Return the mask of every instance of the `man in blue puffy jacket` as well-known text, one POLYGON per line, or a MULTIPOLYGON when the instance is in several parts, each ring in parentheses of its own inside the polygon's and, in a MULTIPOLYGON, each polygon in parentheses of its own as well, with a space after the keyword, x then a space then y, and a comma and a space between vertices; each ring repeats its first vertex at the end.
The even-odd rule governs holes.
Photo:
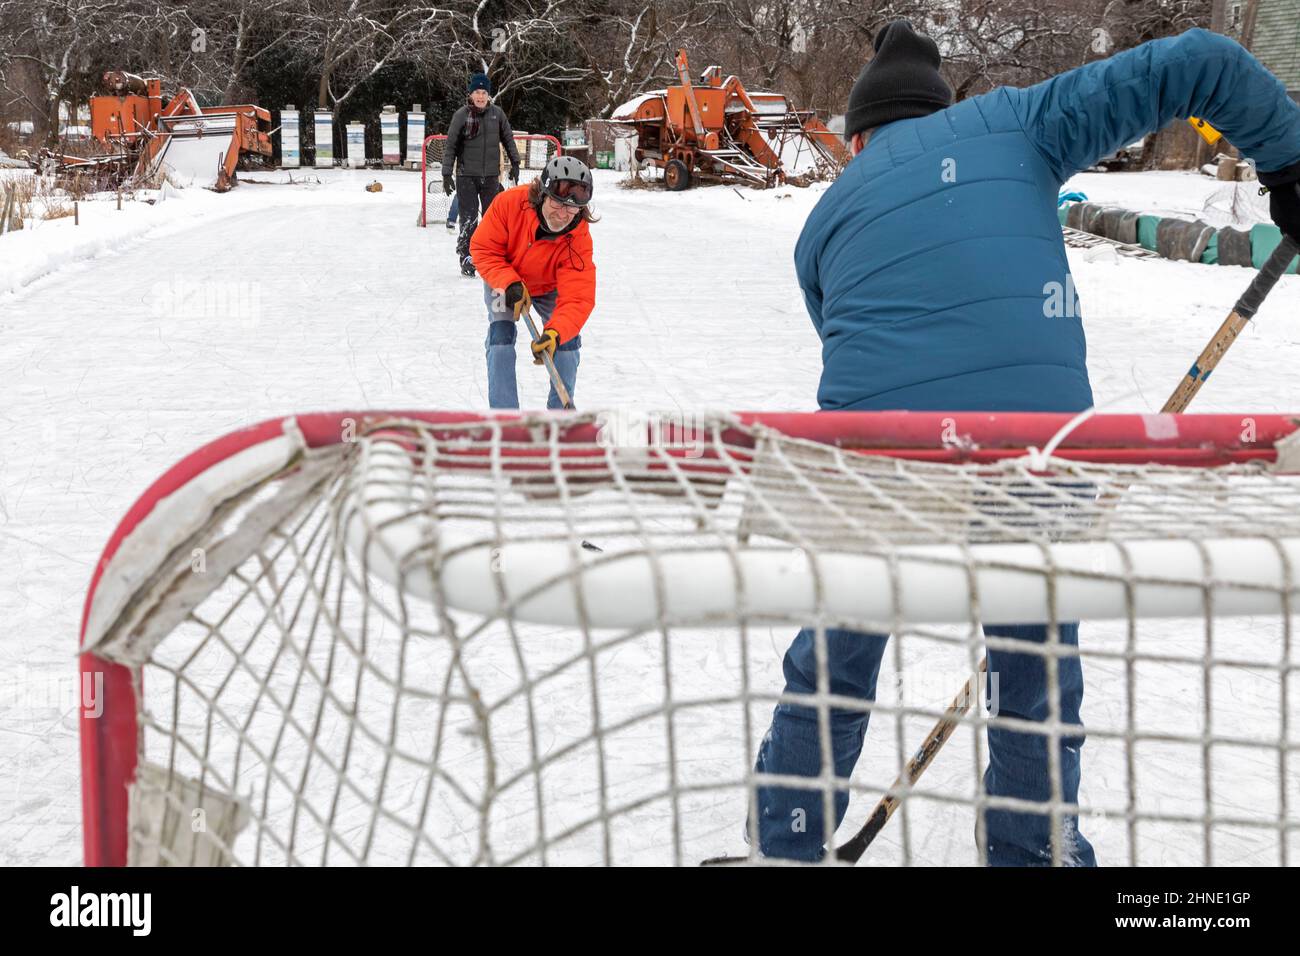
MULTIPOLYGON (((1270 187, 1272 216, 1285 233, 1300 239, 1300 110, 1277 79, 1235 41, 1200 29, 1149 43, 1025 89, 1003 88, 952 105, 936 44, 897 20, 877 35, 874 54, 851 92, 844 133, 855 157, 811 213, 795 249, 795 265, 808 310, 823 344, 823 371, 818 396, 822 409, 1076 412, 1092 405, 1083 329, 1077 308, 1051 309, 1051 290, 1073 290, 1055 204, 1062 183, 1108 154, 1179 117, 1202 116, 1256 163, 1261 183, 1270 187)), ((986 861, 992 865, 1051 864, 1054 844, 1063 863, 1095 866, 1094 850, 1068 814, 1054 837, 1049 813, 1002 808, 985 810, 986 861)), ((821 789, 764 785, 758 792, 760 850, 767 856, 815 861, 824 855, 826 830, 821 789)), ((1053 792, 1046 735, 990 727, 985 793, 1045 805, 1053 792)), ((823 773, 816 710, 783 702, 778 705, 756 762, 759 773, 810 777, 823 773)), ((998 674, 999 717, 1042 722, 1050 718, 1044 657, 989 649, 989 672, 998 674)), ((825 630, 831 693, 872 700, 887 635, 825 630)), ((1078 656, 1061 656, 1058 669, 1060 720, 1078 730, 1059 737, 1060 794, 1065 803, 1077 802, 1083 682, 1078 656)), ((831 710, 834 774, 846 783, 860 752, 869 717, 862 711, 831 710)), ((813 694, 817 685, 814 631, 802 630, 785 656, 786 695, 813 694)), ((986 635, 1043 643, 1049 639, 1046 625, 985 626, 986 635)), ((848 809, 847 789, 836 789, 832 831, 848 809)), ((1078 646, 1078 624, 1060 624, 1060 644, 1078 646)))

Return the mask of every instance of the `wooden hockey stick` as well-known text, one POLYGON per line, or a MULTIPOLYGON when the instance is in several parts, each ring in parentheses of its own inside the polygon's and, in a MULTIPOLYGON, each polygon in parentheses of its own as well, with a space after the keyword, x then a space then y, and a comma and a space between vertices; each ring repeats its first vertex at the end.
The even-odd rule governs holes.
MULTIPOLYGON (((574 409, 574 405, 553 361, 552 355, 544 350, 542 354, 543 361, 559 399, 565 409, 574 409)), ((532 342, 538 342, 541 337, 529 310, 525 309, 521 312, 521 316, 527 324, 532 342)))
POLYGON ((836 859, 852 863, 857 861, 887 822, 901 801, 899 792, 914 785, 959 724, 961 717, 968 712, 979 689, 979 679, 987 670, 987 656, 981 663, 979 670, 966 683, 940 720, 934 727, 891 786, 889 791, 879 801, 867 822, 855 835, 836 850, 836 859))
POLYGON ((1256 313, 1265 298, 1300 250, 1300 244, 1284 234, 1281 242, 1262 267, 1246 291, 1238 300, 1232 311, 1190 368, 1161 410, 1164 413, 1180 413, 1185 409, 1248 322, 1256 313))
MULTIPOLYGON (((1162 413, 1182 413, 1250 319, 1255 315, 1263 301, 1300 250, 1300 244, 1284 233, 1281 244, 1275 249, 1226 319, 1162 407, 1162 413)), ((879 801, 865 825, 849 840, 836 850, 836 859, 852 863, 859 859, 899 805, 898 791, 910 788, 922 775, 970 708, 978 687, 979 675, 987 671, 986 656, 977 674, 970 678, 891 787, 889 792, 879 801)))

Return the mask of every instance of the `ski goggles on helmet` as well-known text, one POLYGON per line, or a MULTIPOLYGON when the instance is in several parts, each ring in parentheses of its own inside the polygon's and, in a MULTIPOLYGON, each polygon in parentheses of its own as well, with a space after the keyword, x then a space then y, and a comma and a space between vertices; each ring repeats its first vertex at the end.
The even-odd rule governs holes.
POLYGON ((592 195, 591 187, 587 184, 571 180, 553 180, 547 184, 546 193, 560 203, 575 207, 582 207, 588 204, 592 195))

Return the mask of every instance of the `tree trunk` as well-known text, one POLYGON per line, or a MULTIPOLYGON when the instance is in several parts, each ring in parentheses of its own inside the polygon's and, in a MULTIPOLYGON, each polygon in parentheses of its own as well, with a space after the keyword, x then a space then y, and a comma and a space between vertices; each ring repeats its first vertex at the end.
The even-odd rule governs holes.
POLYGON ((318 86, 318 93, 317 108, 323 109, 329 106, 329 82, 332 74, 335 44, 333 35, 330 37, 322 56, 322 63, 321 74, 318 86))
POLYGON ((244 46, 247 40, 246 35, 244 14, 241 10, 238 20, 235 43, 235 49, 231 67, 230 77, 224 91, 224 103, 232 103, 235 94, 237 83, 242 72, 245 55, 244 46))
POLYGON ((56 146, 59 136, 59 109, 61 102, 61 96, 55 95, 51 100, 45 116, 47 127, 44 139, 45 145, 52 148, 56 146))

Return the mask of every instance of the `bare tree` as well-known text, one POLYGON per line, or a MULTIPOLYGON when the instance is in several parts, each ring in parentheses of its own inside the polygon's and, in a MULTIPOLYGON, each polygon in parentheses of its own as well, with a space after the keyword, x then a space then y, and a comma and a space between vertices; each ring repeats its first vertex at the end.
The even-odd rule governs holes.
POLYGON ((93 47, 104 36, 111 33, 118 22, 116 6, 107 0, 58 0, 44 5, 26 0, 0 0, 0 36, 5 37, 3 51, 5 67, 0 73, 9 103, 26 107, 34 121, 36 138, 52 143, 58 138, 60 109, 65 97, 85 70, 93 47))
POLYGON ((187 4, 172 6, 172 22, 168 24, 169 38, 182 47, 182 56, 154 69, 177 86, 184 85, 215 100, 226 102, 248 98, 247 74, 264 59, 282 49, 291 32, 291 14, 299 7, 298 0, 189 0, 187 4))
POLYGON ((60 107, 85 101, 103 68, 127 69, 163 78, 165 87, 189 86, 205 101, 257 98, 258 88, 295 89, 311 84, 316 105, 340 112, 350 101, 372 103, 392 90, 417 90, 434 111, 461 102, 465 74, 481 70, 492 76, 498 98, 508 109, 526 105, 533 123, 552 129, 574 116, 604 116, 641 91, 673 82, 676 49, 686 48, 696 69, 716 63, 749 85, 788 93, 797 106, 839 113, 881 27, 897 17, 907 18, 939 43, 945 74, 960 99, 1003 84, 1026 85, 1139 42, 1209 24, 1214 0, 627 0, 240 0, 0 0, 0 105, 34 119, 42 138, 57 137, 60 107))
POLYGON ((457 46, 451 59, 493 77, 496 97, 509 100, 542 87, 575 91, 593 78, 593 71, 579 54, 579 44, 589 16, 589 3, 584 0, 509 0, 505 3, 480 0, 474 5, 467 29, 459 33, 457 46))
POLYGON ((930 15, 945 59, 945 69, 957 100, 1003 85, 1029 85, 1079 65, 1088 58, 1093 29, 1099 24, 1097 4, 1078 0, 1027 0, 1018 3, 1005 0, 960 0, 930 15))
POLYGON ((1210 27, 1212 20, 1213 0, 1111 0, 1105 6, 1102 15, 1103 24, 1118 50, 1123 50, 1150 40, 1179 34, 1194 27, 1210 27))
POLYGON ((685 0, 618 0, 601 5, 601 14, 590 21, 574 40, 593 78, 587 89, 586 110, 587 115, 606 117, 619 105, 645 89, 661 86, 675 77, 674 59, 678 49, 687 46, 723 13, 724 7, 720 0, 692 3, 685 0))
POLYGON ((191 61, 194 55, 193 24, 186 6, 164 6, 132 0, 56 0, 48 3, 37 0, 0 0, 0 82, 10 103, 24 106, 37 124, 39 137, 51 143, 59 136, 59 114, 64 107, 71 114, 96 90, 99 75, 106 69, 126 69, 172 79, 192 77, 191 61))
POLYGON ((442 6, 419 4, 407 5, 379 0, 299 0, 285 11, 287 25, 282 44, 295 66, 317 77, 317 107, 339 110, 363 85, 381 75, 386 68, 423 56, 453 50, 457 24, 462 28, 467 18, 465 4, 442 6))

